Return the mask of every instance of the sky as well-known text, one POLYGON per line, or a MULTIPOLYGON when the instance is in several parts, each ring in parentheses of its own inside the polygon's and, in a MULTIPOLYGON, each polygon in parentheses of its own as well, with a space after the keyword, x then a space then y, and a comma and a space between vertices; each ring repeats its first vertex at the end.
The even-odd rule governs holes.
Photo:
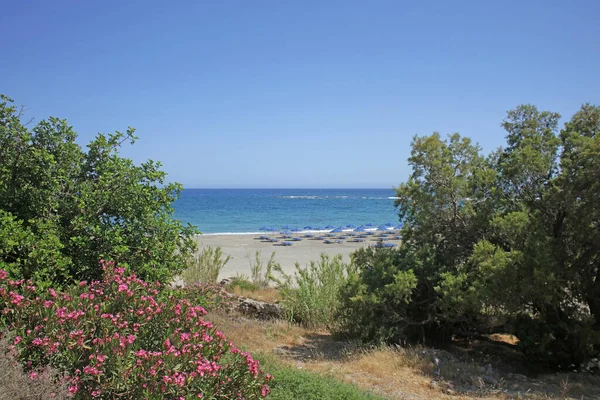
POLYGON ((508 110, 526 102, 569 118, 584 103, 600 104, 600 0, 445 1, 309 1, 198 1, 102 1, 3 1, 0 16, 0 91, 26 107, 26 117, 39 121, 50 116, 66 118, 78 133, 78 142, 85 146, 96 134, 135 127, 139 141, 121 152, 138 163, 148 159, 161 161, 170 181, 181 182, 186 188, 391 188, 406 180, 411 171, 407 161, 413 135, 460 133, 478 142, 487 153, 503 144, 505 134, 499 125, 508 110))

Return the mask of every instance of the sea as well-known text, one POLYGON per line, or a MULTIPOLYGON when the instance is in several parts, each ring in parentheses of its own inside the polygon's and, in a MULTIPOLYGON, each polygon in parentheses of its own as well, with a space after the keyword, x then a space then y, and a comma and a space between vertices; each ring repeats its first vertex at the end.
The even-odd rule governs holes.
POLYGON ((203 234, 254 234, 261 233, 261 228, 267 227, 279 230, 296 228, 308 231, 328 230, 327 226, 332 227, 342 227, 366 225, 375 226, 400 223, 394 205, 396 192, 391 189, 183 189, 179 199, 174 202, 174 217, 185 224, 189 223, 196 226, 203 234))

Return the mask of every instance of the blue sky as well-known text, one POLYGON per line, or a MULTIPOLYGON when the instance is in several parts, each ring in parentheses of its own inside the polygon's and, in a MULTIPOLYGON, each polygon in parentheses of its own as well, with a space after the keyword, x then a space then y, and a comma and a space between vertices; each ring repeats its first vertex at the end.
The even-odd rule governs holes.
POLYGON ((505 136, 499 125, 507 110, 526 102, 570 117, 584 102, 600 103, 600 27, 600 1, 362 1, 31 1, 5 2, 0 15, 0 90, 28 108, 28 116, 39 120, 51 115, 67 118, 78 133, 83 145, 97 133, 136 127, 140 141, 122 152, 138 162, 148 159, 161 160, 171 180, 183 183, 187 187, 330 187, 391 187, 405 180, 410 171, 407 161, 412 137, 438 131, 444 134, 456 132, 472 137, 488 151, 502 144, 505 136))

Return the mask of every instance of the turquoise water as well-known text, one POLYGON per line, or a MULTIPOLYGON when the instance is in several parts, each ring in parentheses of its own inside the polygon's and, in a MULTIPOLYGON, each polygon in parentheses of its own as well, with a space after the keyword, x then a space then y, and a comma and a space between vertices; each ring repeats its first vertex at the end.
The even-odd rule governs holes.
POLYGON ((280 229, 286 226, 302 228, 306 226, 321 227, 328 225, 335 226, 374 224, 398 223, 398 217, 393 205, 395 193, 393 189, 185 189, 174 205, 176 219, 195 225, 203 233, 259 233, 259 228, 266 225, 280 229))

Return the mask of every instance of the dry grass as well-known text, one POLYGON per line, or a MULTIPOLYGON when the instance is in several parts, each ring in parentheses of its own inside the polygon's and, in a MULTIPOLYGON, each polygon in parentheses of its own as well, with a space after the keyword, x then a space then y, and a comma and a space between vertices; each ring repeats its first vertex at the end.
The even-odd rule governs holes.
POLYGON ((37 400, 54 399, 59 400, 70 398, 67 388, 54 382, 59 378, 57 374, 49 369, 34 372, 37 376, 33 379, 21 368, 9 343, 9 338, 5 335, 0 341, 0 400, 15 400, 26 399, 37 400))
MULTIPOLYGON (((311 371, 323 373, 354 384, 373 393, 392 399, 470 399, 475 398, 494 400, 516 399, 539 400, 580 399, 600 399, 600 379, 594 376, 579 374, 551 374, 534 378, 516 374, 505 374, 470 360, 464 361, 445 351, 421 347, 406 348, 392 347, 363 348, 355 342, 337 340, 325 331, 316 331, 282 321, 260 321, 215 312, 208 315, 208 319, 216 323, 229 339, 251 352, 257 352, 275 355, 285 364, 311 371)), ((501 338, 506 342, 512 338, 501 338)))
POLYGON ((238 296, 252 298, 252 299, 270 303, 278 303, 281 299, 280 293, 278 289, 270 287, 258 288, 244 288, 239 286, 227 287, 228 291, 238 296))

